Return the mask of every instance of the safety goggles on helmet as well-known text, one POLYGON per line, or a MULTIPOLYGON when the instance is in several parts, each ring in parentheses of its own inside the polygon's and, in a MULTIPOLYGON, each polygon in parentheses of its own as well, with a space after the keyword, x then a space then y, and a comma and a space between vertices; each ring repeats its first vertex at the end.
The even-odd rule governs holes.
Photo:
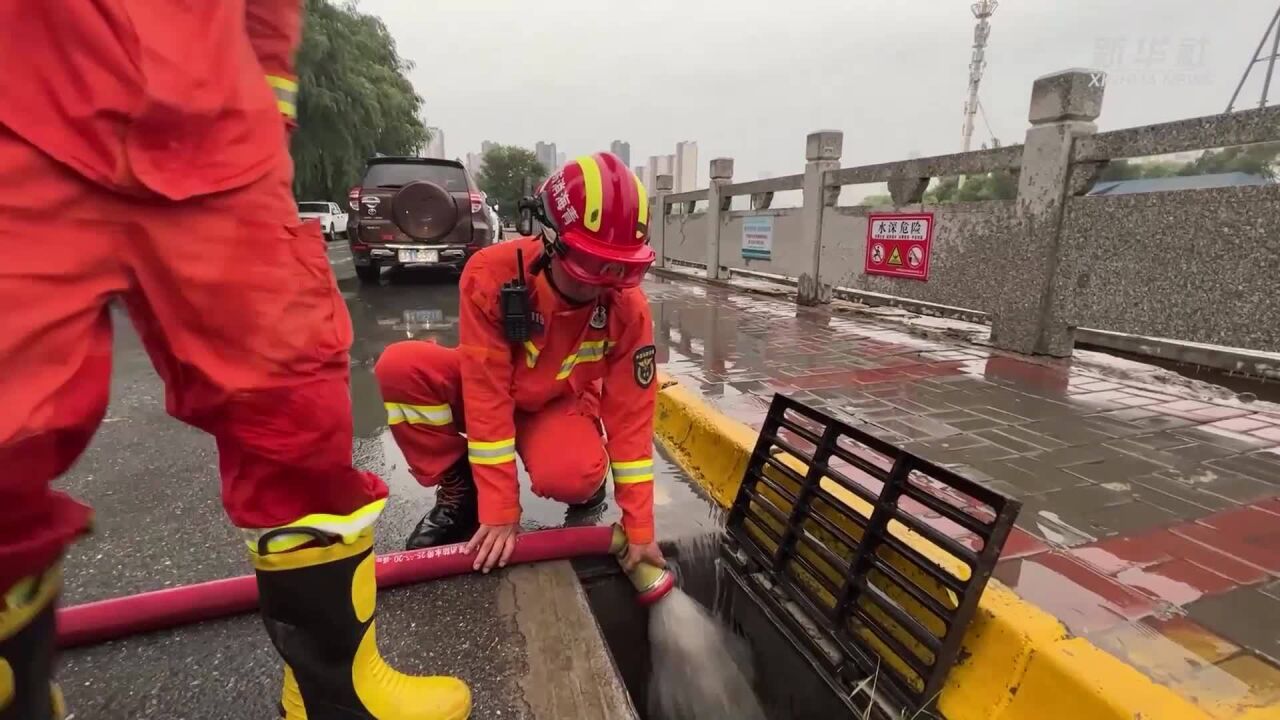
POLYGON ((599 254, 588 251, 572 239, 562 238, 557 241, 557 255, 565 272, 579 282, 611 288, 626 288, 638 286, 655 258, 652 248, 645 246, 627 254, 599 254))

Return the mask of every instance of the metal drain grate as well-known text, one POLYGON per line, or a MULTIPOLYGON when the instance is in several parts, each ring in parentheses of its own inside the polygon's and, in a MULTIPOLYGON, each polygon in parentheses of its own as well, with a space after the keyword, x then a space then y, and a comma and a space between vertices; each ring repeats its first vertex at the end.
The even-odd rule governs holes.
POLYGON ((960 649, 961 640, 1017 515, 1019 503, 785 396, 775 395, 727 523, 730 540, 725 553, 731 575, 756 599, 824 675, 828 685, 864 708, 873 676, 877 705, 911 713, 931 710, 960 649))

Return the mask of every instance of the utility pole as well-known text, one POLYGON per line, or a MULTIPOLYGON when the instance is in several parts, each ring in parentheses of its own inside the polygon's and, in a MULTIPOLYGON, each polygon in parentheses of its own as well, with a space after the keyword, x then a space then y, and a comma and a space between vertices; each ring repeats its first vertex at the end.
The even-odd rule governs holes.
POLYGON ((968 97, 964 110, 965 118, 963 129, 963 151, 968 152, 971 148, 975 117, 979 108, 979 88, 986 65, 985 50, 990 33, 989 19, 998 7, 997 0, 979 0, 971 5, 972 14, 977 20, 974 32, 973 52, 970 65, 968 97))
POLYGON ((1276 12, 1262 37, 1252 59, 1248 64, 1240 81, 1227 106, 1226 113, 1231 113, 1250 74, 1255 65, 1264 61, 1268 64, 1262 86, 1258 108, 1265 108, 1268 103, 1268 96, 1277 60, 1280 59, 1280 7, 1276 12), (1268 37, 1272 39, 1271 51, 1269 56, 1262 56, 1268 37))

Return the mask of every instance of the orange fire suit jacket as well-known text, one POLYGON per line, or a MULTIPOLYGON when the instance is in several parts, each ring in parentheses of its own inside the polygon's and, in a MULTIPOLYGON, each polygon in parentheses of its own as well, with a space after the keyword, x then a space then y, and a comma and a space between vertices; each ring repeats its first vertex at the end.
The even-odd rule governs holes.
POLYGON ((22 2, 0 1, 0 67, 7 70, 0 88, 0 124, 93 181, 120 192, 179 200, 248 185, 279 163, 286 140, 285 125, 295 116, 297 84, 292 60, 301 35, 301 0, 218 0, 203 3, 148 0, 44 0, 22 2))
POLYGON ((596 302, 578 308, 563 301, 543 274, 529 278, 531 306, 545 328, 522 345, 509 342, 504 335, 499 296, 502 285, 517 276, 516 249, 522 250, 526 269, 541 251, 540 239, 524 238, 487 248, 473 257, 460 277, 460 349, 462 353, 462 394, 470 460, 478 487, 480 522, 491 525, 517 523, 521 512, 515 456, 515 412, 535 412, 560 395, 575 392, 589 409, 597 404, 606 435, 605 447, 613 472, 615 497, 629 541, 638 544, 654 541, 653 495, 653 429, 657 387, 652 322, 648 300, 640 288, 608 292, 596 302))

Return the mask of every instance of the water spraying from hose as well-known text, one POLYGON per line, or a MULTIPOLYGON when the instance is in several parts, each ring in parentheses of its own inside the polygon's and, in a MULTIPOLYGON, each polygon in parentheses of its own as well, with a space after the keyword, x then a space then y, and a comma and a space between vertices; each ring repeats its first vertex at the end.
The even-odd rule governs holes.
MULTIPOLYGON (((750 655, 745 643, 736 637, 709 612, 677 586, 673 571, 641 563, 628 573, 640 603, 649 606, 649 637, 652 656, 652 670, 648 692, 648 715, 656 720, 703 720, 709 718, 732 718, 736 720, 767 720, 753 690, 750 655)), ((627 546, 620 529, 615 531, 614 553, 621 559, 627 546)))
POLYGON ((648 696, 649 715, 657 720, 700 720, 708 718, 732 718, 736 720, 766 720, 766 716, 753 692, 750 655, 745 642, 734 635, 696 601, 677 588, 651 608, 649 633, 653 665, 648 696))

